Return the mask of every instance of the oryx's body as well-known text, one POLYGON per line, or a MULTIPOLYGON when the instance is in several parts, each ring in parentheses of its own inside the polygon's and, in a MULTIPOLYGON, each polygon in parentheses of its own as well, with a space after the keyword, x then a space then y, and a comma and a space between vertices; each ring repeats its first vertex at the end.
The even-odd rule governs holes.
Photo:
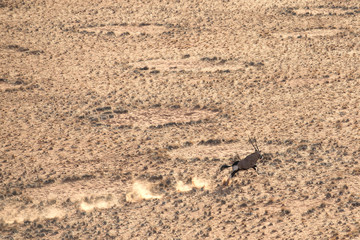
POLYGON ((220 171, 221 171, 226 168, 232 167, 232 171, 233 170, 230 176, 229 177, 228 182, 238 171, 247 170, 251 168, 253 168, 256 172, 257 162, 258 160, 262 158, 261 152, 260 151, 256 143, 256 139, 249 139, 249 141, 253 146, 255 150, 255 152, 249 155, 242 160, 234 162, 232 165, 233 166, 225 165, 221 166, 220 171))

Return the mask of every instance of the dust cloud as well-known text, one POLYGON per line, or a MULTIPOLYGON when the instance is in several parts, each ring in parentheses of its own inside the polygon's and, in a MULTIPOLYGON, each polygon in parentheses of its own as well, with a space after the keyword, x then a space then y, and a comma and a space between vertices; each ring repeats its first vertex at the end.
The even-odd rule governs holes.
POLYGON ((62 218, 65 214, 63 210, 53 207, 47 207, 49 208, 39 209, 27 208, 21 209, 15 208, 11 208, 3 209, 5 210, 0 213, 0 221, 4 222, 5 224, 22 223, 26 221, 30 221, 46 219, 62 218))
POLYGON ((80 204, 80 209, 87 212, 90 211, 91 211, 96 208, 97 209, 103 209, 110 208, 116 205, 116 201, 114 200, 109 201, 105 200, 100 200, 93 203, 90 203, 85 201, 80 204))
POLYGON ((178 181, 180 182, 177 182, 176 186, 176 190, 180 192, 184 192, 189 191, 193 188, 191 187, 193 186, 185 184, 183 181, 178 181))
POLYGON ((196 177, 195 176, 192 180, 191 184, 186 184, 182 181, 178 181, 176 185, 176 190, 180 192, 184 192, 192 190, 194 188, 202 188, 206 190, 210 190, 211 188, 211 186, 210 181, 196 177))
POLYGON ((196 188, 204 188, 206 190, 210 190, 211 188, 210 182, 208 180, 202 179, 195 177, 192 180, 192 185, 196 188))
POLYGON ((149 183, 141 182, 135 182, 133 185, 131 193, 130 191, 126 196, 126 201, 129 202, 136 202, 140 201, 144 199, 146 200, 153 199, 159 199, 163 196, 159 195, 154 195, 150 190, 151 187, 149 183))

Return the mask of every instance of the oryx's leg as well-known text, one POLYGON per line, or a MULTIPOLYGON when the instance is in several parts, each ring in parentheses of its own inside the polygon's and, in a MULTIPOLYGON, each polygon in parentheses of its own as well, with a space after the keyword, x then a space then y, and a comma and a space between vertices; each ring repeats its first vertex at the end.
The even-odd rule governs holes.
POLYGON ((240 170, 238 169, 236 170, 235 170, 230 174, 229 178, 230 180, 233 176, 234 178, 234 175, 240 170))

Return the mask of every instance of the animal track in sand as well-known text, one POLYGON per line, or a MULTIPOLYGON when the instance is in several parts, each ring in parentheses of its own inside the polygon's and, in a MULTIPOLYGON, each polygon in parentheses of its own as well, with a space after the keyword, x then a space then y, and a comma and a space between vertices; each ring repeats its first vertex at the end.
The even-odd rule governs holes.
POLYGON ((346 7, 336 6, 328 7, 322 6, 324 7, 320 7, 304 8, 294 9, 293 12, 301 16, 326 16, 349 15, 353 15, 357 14, 359 9, 356 7, 346 7))
POLYGON ((202 58, 205 59, 210 59, 209 61, 200 59, 199 57, 189 57, 191 58, 173 59, 153 59, 136 62, 131 63, 133 67, 138 69, 142 69, 146 68, 150 71, 157 70, 161 72, 178 72, 182 71, 203 72, 212 72, 221 71, 225 72, 236 71, 242 68, 242 65, 235 61, 229 61, 224 59, 220 59, 215 58, 217 60, 212 60, 213 58, 202 58))
POLYGON ((156 35, 160 34, 166 31, 168 29, 164 26, 160 25, 142 24, 138 25, 133 25, 122 24, 118 25, 98 26, 97 26, 81 28, 79 30, 80 33, 84 33, 100 35, 101 34, 120 36, 137 35, 145 34, 156 35))
POLYGON ((280 37, 284 38, 293 37, 295 38, 304 37, 314 38, 319 37, 330 37, 335 36, 338 34, 344 33, 345 30, 329 28, 317 28, 319 29, 313 28, 315 29, 305 29, 301 31, 291 32, 286 32, 274 33, 274 35, 280 37))
MULTIPOLYGON (((185 125, 198 124, 206 121, 216 116, 217 113, 208 110, 196 109, 180 109, 155 108, 157 109, 141 110, 135 110, 120 114, 113 114, 113 117, 105 120, 102 120, 101 123, 110 125, 114 127, 119 126, 128 126, 144 128, 160 128, 173 126, 180 125, 185 125)), ((96 120, 95 122, 100 120, 97 115, 91 117, 90 121, 96 120)))

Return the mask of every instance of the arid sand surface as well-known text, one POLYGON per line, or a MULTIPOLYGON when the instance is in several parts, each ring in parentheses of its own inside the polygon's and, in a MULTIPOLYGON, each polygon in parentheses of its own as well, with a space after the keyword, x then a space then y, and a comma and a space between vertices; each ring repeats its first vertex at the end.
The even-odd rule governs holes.
POLYGON ((0 8, 0 239, 360 239, 360 2, 356 0, 232 0, 196 1, 174 0, 157 1, 73 0, 1 0, 0 8), (219 171, 221 164, 230 164, 238 155, 241 159, 253 152, 248 137, 255 137, 265 157, 258 162, 258 174, 253 170, 239 172, 228 187, 221 184, 231 171, 219 171))

